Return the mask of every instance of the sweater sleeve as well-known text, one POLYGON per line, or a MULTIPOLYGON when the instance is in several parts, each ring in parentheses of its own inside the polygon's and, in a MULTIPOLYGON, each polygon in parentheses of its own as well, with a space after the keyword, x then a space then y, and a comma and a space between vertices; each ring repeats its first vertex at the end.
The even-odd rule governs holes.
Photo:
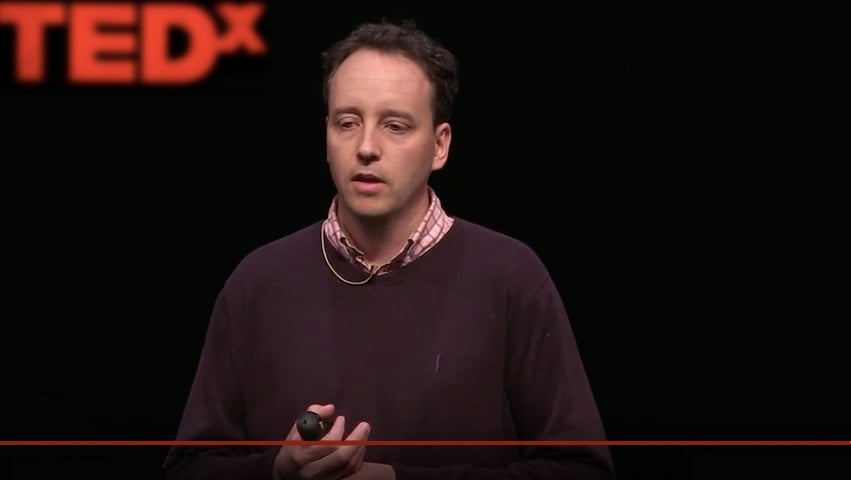
MULTIPOLYGON (((550 278, 546 276, 544 283, 510 314, 507 336, 507 359, 506 372, 507 392, 519 439, 535 441, 599 441, 605 439, 604 428, 577 347, 577 343, 560 295, 550 278)), ((614 478, 614 468, 609 450, 603 446, 571 446, 567 447, 524 447, 519 461, 501 469, 483 468, 470 465, 451 465, 429 468, 393 465, 397 480, 548 480, 552 479, 607 480, 614 478)))
MULTIPOLYGON (((231 354, 231 347, 237 333, 230 325, 241 314, 238 290, 226 286, 215 302, 198 365, 178 429, 177 441, 187 440, 232 441, 247 440, 244 427, 245 407, 238 369, 231 354)), ((230 446, 202 447, 173 446, 168 453, 163 467, 166 480, 222 479, 269 480, 273 479, 273 464, 278 448, 262 448, 230 446)))

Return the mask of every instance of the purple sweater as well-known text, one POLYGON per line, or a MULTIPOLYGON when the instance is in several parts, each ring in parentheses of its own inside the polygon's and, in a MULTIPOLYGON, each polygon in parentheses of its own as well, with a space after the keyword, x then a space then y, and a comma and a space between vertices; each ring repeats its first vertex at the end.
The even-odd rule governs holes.
MULTIPOLYGON (((327 269, 320 245, 320 222, 254 250, 240 263, 226 283, 215 304, 196 375, 178 431, 177 440, 283 440, 302 411, 311 403, 334 403, 337 414, 346 416, 349 431, 359 420, 371 423, 370 440, 604 440, 604 431, 560 295, 540 259, 523 243, 459 218, 442 242, 412 264, 361 286, 344 285, 327 269)), ((613 479, 611 457, 606 447, 501 447, 367 446, 365 461, 393 464, 398 480, 545 479, 613 479)), ((168 479, 216 479, 270 480, 277 447, 172 448, 165 464, 168 479)), ((337 271, 349 279, 361 279, 364 275, 329 246, 327 255, 337 271)))

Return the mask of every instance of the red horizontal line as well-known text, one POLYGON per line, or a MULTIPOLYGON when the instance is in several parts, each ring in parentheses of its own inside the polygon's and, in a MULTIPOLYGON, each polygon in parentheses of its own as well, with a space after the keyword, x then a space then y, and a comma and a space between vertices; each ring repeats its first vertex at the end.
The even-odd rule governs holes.
POLYGON ((0 446, 244 446, 325 445, 408 446, 850 446, 851 441, 350 441, 344 440, 300 441, 144 441, 123 440, 115 441, 101 441, 89 440, 67 441, 40 440, 34 441, 0 441, 0 446))

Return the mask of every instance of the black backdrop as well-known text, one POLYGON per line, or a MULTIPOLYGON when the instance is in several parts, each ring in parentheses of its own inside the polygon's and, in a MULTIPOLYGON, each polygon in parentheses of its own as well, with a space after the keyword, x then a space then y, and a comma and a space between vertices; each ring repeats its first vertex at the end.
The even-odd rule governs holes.
MULTIPOLYGON (((333 191, 325 166, 319 52, 362 20, 411 18, 457 53, 461 66, 461 90, 453 122, 455 135, 449 164, 432 181, 448 211, 517 237, 531 245, 547 263, 564 296, 611 440, 849 440, 848 384, 846 182, 842 172, 847 164, 849 8, 790 6, 765 1, 534 5, 447 6, 270 4, 260 25, 269 56, 223 58, 204 82, 181 88, 67 86, 63 30, 50 31, 47 84, 23 87, 12 82, 12 29, 0 26, 3 226, 2 440, 168 440, 173 437, 194 370, 213 299, 235 263, 252 249, 324 216, 333 191)), ((613 450, 622 478, 752 478, 816 468, 847 479, 848 450, 823 447, 617 447, 613 450)), ((57 478, 81 472, 91 478, 157 478, 165 447, 3 447, 0 478, 57 478)))

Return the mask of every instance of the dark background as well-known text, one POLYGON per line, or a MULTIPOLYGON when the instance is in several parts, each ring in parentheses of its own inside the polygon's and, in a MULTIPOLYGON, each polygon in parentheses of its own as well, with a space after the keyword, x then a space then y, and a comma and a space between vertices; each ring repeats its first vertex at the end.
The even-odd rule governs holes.
MULTIPOLYGON (((527 241, 546 262, 563 294, 611 440, 851 440, 849 406, 847 178, 849 118, 849 7, 761 2, 708 2, 538 4, 382 6, 273 3, 260 26, 271 52, 265 58, 224 57, 205 82, 182 88, 70 87, 64 83, 64 30, 50 31, 48 83, 27 88, 12 83, 12 30, 0 26, 3 263, 2 384, 0 438, 10 440, 170 440, 174 435, 193 374, 214 297, 235 264, 252 249, 323 217, 334 191, 325 166, 319 52, 362 20, 411 18, 457 53, 462 71, 450 162, 432 181, 448 211, 527 241)), ((851 447, 617 447, 613 450, 621 478, 776 478, 785 474, 811 478, 848 478, 851 447)), ((165 447, 2 447, 0 478, 158 478, 165 447)))

